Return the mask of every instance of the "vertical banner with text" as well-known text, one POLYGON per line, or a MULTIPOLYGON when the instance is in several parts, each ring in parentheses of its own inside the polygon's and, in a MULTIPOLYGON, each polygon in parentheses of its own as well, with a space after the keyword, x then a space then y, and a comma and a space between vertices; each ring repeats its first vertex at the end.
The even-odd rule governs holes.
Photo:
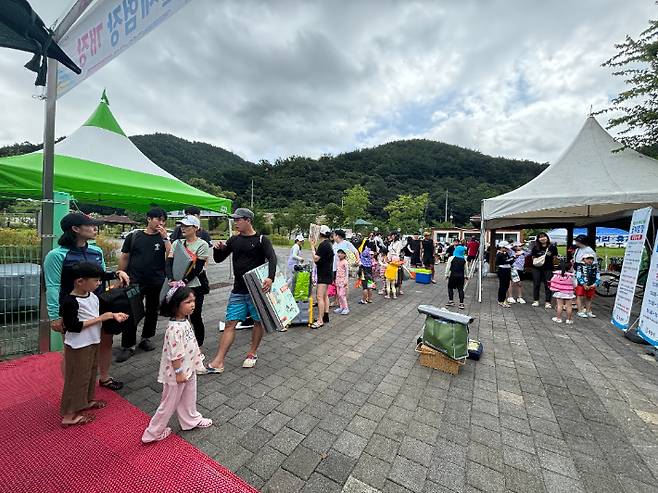
POLYGON ((658 241, 658 233, 653 245, 654 246, 644 293, 640 316, 639 327, 639 333, 644 339, 655 347, 658 347, 658 253, 658 246, 656 242, 658 241))
POLYGON ((626 248, 616 296, 612 314, 612 324, 624 331, 628 329, 635 292, 641 259, 652 211, 651 207, 635 210, 633 214, 629 232, 629 237, 626 248))
POLYGON ((59 45, 82 70, 82 74, 78 75, 64 67, 58 67, 58 85, 57 98, 61 97, 162 23, 192 0, 99 0, 88 9, 80 20, 60 40, 59 45))

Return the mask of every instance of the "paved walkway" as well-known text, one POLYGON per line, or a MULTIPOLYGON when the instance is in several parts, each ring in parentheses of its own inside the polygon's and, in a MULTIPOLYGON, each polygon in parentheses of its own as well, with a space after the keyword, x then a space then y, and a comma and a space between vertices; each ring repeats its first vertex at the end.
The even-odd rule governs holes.
MULTIPOLYGON (((598 319, 576 320, 575 326, 555 325, 546 310, 525 305, 503 310, 495 303, 495 279, 486 280, 483 304, 475 302, 474 284, 467 291, 467 309, 476 319, 471 332, 484 343, 485 353, 479 362, 469 361, 457 377, 419 366, 413 343, 424 322, 415 309, 421 302, 442 305, 446 299, 445 285, 429 286, 407 283, 404 296, 392 301, 378 297, 371 306, 356 305, 356 292, 350 295, 352 314, 332 317, 330 325, 317 331, 295 326, 287 332, 265 335, 256 369, 241 369, 251 331, 239 331, 223 374, 199 377, 199 409, 216 423, 210 429, 185 432, 182 436, 262 491, 297 492, 327 492, 554 491, 658 491, 658 376, 654 359, 644 355, 644 347, 629 343, 609 322, 605 312, 598 319)), ((155 382, 160 352, 138 353, 129 361, 114 366, 114 374, 126 382, 122 395, 149 414, 154 411, 160 399, 160 385, 155 382)), ((217 344, 217 322, 223 318, 229 287, 215 289, 206 301, 207 355, 212 358, 217 344)), ((210 280, 227 280, 226 267, 213 266, 210 280)), ((155 342, 161 344, 161 328, 155 342)))

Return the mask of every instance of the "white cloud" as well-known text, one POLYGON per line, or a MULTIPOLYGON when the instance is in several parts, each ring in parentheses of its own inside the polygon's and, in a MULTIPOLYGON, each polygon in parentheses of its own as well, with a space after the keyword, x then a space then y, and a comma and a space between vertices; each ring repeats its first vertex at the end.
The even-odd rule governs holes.
MULTIPOLYGON (((227 148, 250 160, 341 152, 401 138, 432 138, 480 150, 485 153, 546 161, 555 159, 575 135, 591 106, 602 108, 623 86, 599 65, 615 52, 613 44, 640 32, 654 13, 653 0, 567 2, 482 1, 443 2, 425 1, 293 2, 195 0, 153 33, 59 101, 57 135, 70 134, 93 111, 103 87, 107 87, 113 111, 128 134, 167 132, 189 139, 205 141, 227 148)), ((34 75, 21 67, 30 56, 5 50, 0 52, 2 103, 0 109, 0 145, 24 140, 41 141, 43 114, 42 105, 32 98, 34 75)), ((68 6, 69 1, 33 0, 32 5, 48 23, 68 6)))

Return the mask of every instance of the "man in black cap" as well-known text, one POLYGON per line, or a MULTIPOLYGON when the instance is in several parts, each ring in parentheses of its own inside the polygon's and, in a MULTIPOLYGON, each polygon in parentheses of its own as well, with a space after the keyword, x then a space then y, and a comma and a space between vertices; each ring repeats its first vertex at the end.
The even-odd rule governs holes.
POLYGON ((235 278, 234 285, 228 300, 226 316, 226 325, 220 340, 217 354, 207 367, 207 373, 224 373, 224 359, 235 338, 235 329, 238 322, 250 315, 254 322, 250 351, 243 363, 243 368, 251 368, 255 366, 257 359, 257 350, 263 335, 263 327, 258 313, 243 278, 245 273, 267 262, 269 267, 268 276, 263 282, 263 291, 268 292, 271 288, 276 272, 277 260, 274 250, 270 241, 266 236, 258 234, 253 227, 254 213, 246 208, 238 208, 231 217, 239 234, 231 237, 225 242, 220 241, 215 243, 213 251, 214 261, 219 263, 225 260, 229 255, 233 254, 232 262, 235 278))
MULTIPOLYGON (((119 269, 127 272, 130 278, 131 283, 139 285, 142 302, 145 302, 145 316, 139 348, 145 351, 151 351, 157 348, 150 340, 155 334, 157 324, 160 292, 165 279, 165 264, 171 245, 165 225, 167 217, 166 213, 162 208, 154 207, 146 213, 146 228, 142 230, 137 230, 128 234, 123 244, 119 261, 119 269)), ((130 358, 134 353, 137 326, 129 323, 122 333, 121 350, 115 358, 115 362, 123 362, 130 358)))

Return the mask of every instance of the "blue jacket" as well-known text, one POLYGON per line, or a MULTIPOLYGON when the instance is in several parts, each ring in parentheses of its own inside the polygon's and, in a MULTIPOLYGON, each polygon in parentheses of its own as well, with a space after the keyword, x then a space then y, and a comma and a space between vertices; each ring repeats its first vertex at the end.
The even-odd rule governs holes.
MULTIPOLYGON (((60 246, 47 253, 44 263, 44 274, 46 289, 46 296, 49 320, 55 320, 60 318, 59 309, 62 299, 73 290, 74 280, 71 271, 72 266, 83 261, 97 263, 104 272, 106 267, 101 248, 95 245, 88 244, 84 247, 72 249, 60 246)), ((105 272, 101 280, 106 281, 117 278, 114 272, 105 272)), ((95 292, 97 296, 104 290, 104 282, 95 292)))

